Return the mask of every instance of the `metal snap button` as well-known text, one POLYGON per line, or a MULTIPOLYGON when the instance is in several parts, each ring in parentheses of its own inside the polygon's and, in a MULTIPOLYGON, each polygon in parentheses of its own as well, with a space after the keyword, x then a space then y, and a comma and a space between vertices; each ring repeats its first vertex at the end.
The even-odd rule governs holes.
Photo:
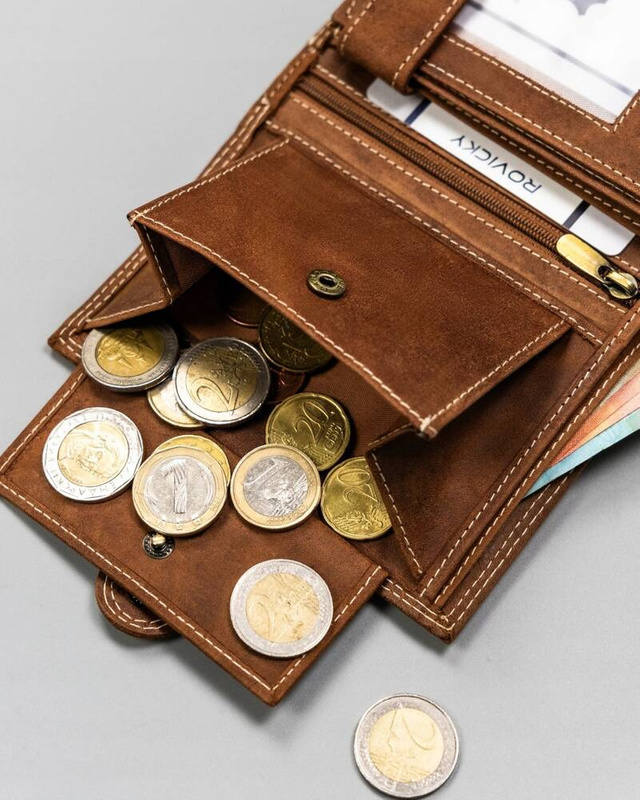
POLYGON ((307 278, 307 284, 311 291, 321 297, 333 299, 340 297, 346 292, 346 284, 343 278, 335 272, 328 270, 317 269, 310 272, 307 278))
POLYGON ((148 556, 155 559, 163 559, 171 555, 175 547, 175 541, 173 537, 158 533, 147 533, 143 540, 143 549, 148 556))

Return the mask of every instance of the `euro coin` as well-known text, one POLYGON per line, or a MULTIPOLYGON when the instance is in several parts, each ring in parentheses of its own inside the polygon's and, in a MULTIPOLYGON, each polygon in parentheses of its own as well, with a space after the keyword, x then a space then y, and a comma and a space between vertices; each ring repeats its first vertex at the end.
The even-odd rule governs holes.
POLYGON ((173 377, 171 375, 160 384, 148 390, 147 395, 148 400, 151 407, 158 417, 169 424, 176 427, 188 429, 198 429, 203 427, 203 423, 188 415, 178 404, 173 377))
POLYGON ((271 444, 284 444, 294 447, 308 455, 320 471, 328 469, 341 459, 348 445, 350 436, 350 423, 342 406, 335 400, 325 395, 313 393, 300 393, 289 398, 281 403, 273 410, 266 423, 266 443, 271 444))
POLYGON ((246 327, 257 328, 262 314, 267 306, 267 303, 236 280, 229 278, 223 285, 224 289, 223 308, 227 316, 235 323, 246 327))
POLYGON ((356 763, 362 775, 373 787, 392 797, 415 798, 427 795, 439 788, 450 776, 455 768, 458 756, 458 739, 455 727, 444 710, 427 698, 411 694, 390 696, 380 701, 367 710, 361 719, 355 732, 354 751, 356 763))
POLYGON ((271 406, 275 406, 289 397, 300 391, 305 381, 306 376, 305 373, 294 373, 283 370, 271 369, 271 388, 265 404, 271 406))
POLYGON ((230 602, 231 621, 237 634, 244 643, 259 653, 276 658, 292 658, 308 651, 317 645, 325 636, 331 624, 333 615, 333 604, 330 591, 324 579, 313 569, 296 561, 283 559, 275 559, 256 564, 241 576, 233 590, 230 602))
POLYGON ((259 330, 259 343, 267 358, 277 367, 291 372, 302 373, 315 371, 327 365, 333 356, 307 334, 274 308, 269 307, 264 313, 260 321, 259 330))
POLYGON ((322 490, 321 509, 326 522, 339 534, 346 538, 356 540, 374 539, 386 533, 391 527, 391 521, 378 488, 364 457, 355 457, 347 460, 339 464, 330 471, 324 482, 322 490))
POLYGON ((174 437, 164 442, 157 447, 155 452, 164 451, 179 446, 197 448, 211 455, 221 466, 225 475, 226 483, 229 483, 231 473, 229 461, 223 449, 216 443, 207 437, 199 435, 191 435, 187 434, 174 437))
POLYGON ((319 502, 321 487, 318 470, 309 457, 292 447, 281 445, 264 445, 251 451, 240 460, 232 475, 230 487, 232 501, 239 514, 249 523, 262 528, 275 531, 288 529, 300 524, 311 515, 319 502))
POLYGON ((45 476, 53 488, 67 498, 85 502, 94 502, 110 498, 122 491, 130 484, 142 460, 143 446, 141 435, 135 424, 125 414, 109 408, 93 407, 75 412, 58 423, 49 435, 43 450, 43 467, 45 476))
POLYGON ((162 324, 96 329, 90 332, 84 343, 82 351, 82 362, 86 373, 101 385, 112 390, 125 392, 145 390, 159 383, 170 373, 178 354, 178 338, 170 326, 162 324))
POLYGON ((222 509, 227 495, 227 485, 223 469, 213 456, 201 450, 191 447, 174 447, 165 451, 156 451, 142 464, 135 477, 133 485, 133 504, 140 518, 155 531, 173 536, 188 536, 200 532, 214 521, 222 509))
POLYGON ((270 386, 270 372, 264 357, 256 347, 244 341, 229 337, 208 339, 194 346, 180 357, 174 371, 175 388, 179 405, 188 415, 210 426, 226 427, 242 423, 257 413, 265 402, 270 386))

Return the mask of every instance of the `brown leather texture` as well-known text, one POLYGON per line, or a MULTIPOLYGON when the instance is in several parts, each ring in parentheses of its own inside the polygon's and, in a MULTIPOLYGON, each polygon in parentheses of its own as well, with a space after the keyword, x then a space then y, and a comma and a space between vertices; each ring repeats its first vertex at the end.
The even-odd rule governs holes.
MULTIPOLYGON (((502 217, 455 190, 354 120, 359 114, 401 134, 418 154, 432 146, 366 100, 366 89, 375 76, 424 93, 479 124, 631 226, 638 226, 632 136, 636 123, 635 103, 611 132, 548 96, 529 81, 467 47, 444 29, 461 3, 357 0, 343 3, 332 20, 281 73, 197 180, 147 203, 129 214, 142 244, 51 337, 51 345, 76 363, 87 330, 151 314, 168 320, 189 343, 217 335, 256 336, 234 325, 220 310, 229 281, 239 281, 319 340, 336 358, 328 369, 307 379, 306 388, 336 397, 349 410, 355 435, 348 455, 366 455, 392 519, 393 532, 375 541, 354 543, 339 538, 316 516, 296 530, 276 535, 251 530, 229 507, 209 532, 179 543, 166 561, 152 561, 141 550, 143 531, 127 493, 91 509, 57 496, 40 473, 42 443, 57 421, 78 408, 104 403, 128 413, 140 428, 147 452, 174 432, 152 414, 144 397, 115 395, 94 385, 79 369, 0 460, 0 492, 104 571, 99 602, 113 623, 131 633, 135 605, 121 614, 105 586, 139 598, 151 615, 192 641, 267 703, 277 702, 375 590, 443 641, 453 641, 575 477, 567 475, 527 499, 527 491, 575 429, 630 364, 640 347, 638 307, 620 305, 502 217), (240 573, 257 561, 275 557, 297 558, 318 570, 329 584, 337 611, 329 635, 315 651, 291 662, 274 661, 249 651, 236 637, 229 623, 228 597, 240 573), (340 300, 324 300, 307 290, 306 275, 317 267, 333 269, 346 279, 347 291, 340 300), (326 88, 340 103, 321 103, 308 89, 310 79, 326 88), (556 134, 586 151, 578 154, 556 134)), ((211 433, 233 462, 264 440, 264 415, 240 429, 211 433)), ((635 240, 615 262, 638 275, 640 250, 635 240)))

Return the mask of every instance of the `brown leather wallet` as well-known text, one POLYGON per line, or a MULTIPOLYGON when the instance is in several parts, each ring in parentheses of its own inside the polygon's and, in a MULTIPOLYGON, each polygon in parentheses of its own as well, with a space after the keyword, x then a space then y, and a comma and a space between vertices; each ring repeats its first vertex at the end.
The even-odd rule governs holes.
MULTIPOLYGON (((108 405, 129 414, 141 430, 147 453, 174 432, 149 409, 145 396, 113 394, 87 379, 80 366, 0 460, 0 492, 101 569, 97 590, 101 608, 117 626, 136 635, 160 637, 172 630, 184 635, 268 704, 277 702, 375 591, 446 642, 452 641, 567 488, 573 476, 561 478, 528 498, 526 493, 573 430, 637 354, 638 305, 616 298, 572 268, 549 243, 560 231, 367 100, 366 87, 379 76, 402 92, 416 91, 450 109, 634 230, 639 225, 640 178, 634 146, 640 123, 635 99, 615 123, 606 124, 446 30, 463 0, 348 0, 265 92, 197 180, 130 213, 142 245, 52 336, 49 344, 76 364, 88 330, 148 315, 163 316, 191 341, 240 331, 219 309, 231 277, 274 306, 336 355, 333 367, 310 378, 307 388, 337 397, 349 411, 356 431, 350 454, 367 456, 393 520, 392 534, 362 544, 341 539, 317 515, 289 533, 272 534, 252 529, 228 506, 207 533, 181 541, 169 560, 153 561, 141 549, 144 528, 127 493, 98 505, 77 504, 54 492, 39 465, 46 436, 60 419, 83 406, 108 405), (326 639, 307 655, 291 660, 270 659, 248 649, 235 635, 229 619, 229 596, 240 575, 256 562, 275 557, 294 558, 310 565, 327 580, 336 615, 326 639), (307 274, 318 267, 338 272, 348 287, 341 298, 328 300, 308 290, 307 274)), ((235 430, 209 431, 234 462, 264 439, 264 417, 235 430)), ((635 238, 611 268, 638 275, 640 249, 635 238)))

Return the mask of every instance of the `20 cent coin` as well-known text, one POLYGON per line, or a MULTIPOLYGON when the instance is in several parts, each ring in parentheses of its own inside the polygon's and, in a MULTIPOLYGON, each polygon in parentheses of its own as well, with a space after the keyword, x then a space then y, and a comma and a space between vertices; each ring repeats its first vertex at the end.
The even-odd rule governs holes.
POLYGON ((257 564, 244 573, 235 586, 231 596, 230 607, 231 621, 236 632, 245 644, 260 653, 277 658, 291 658, 306 652, 316 646, 325 636, 331 624, 333 613, 333 603, 330 591, 326 583, 318 573, 309 567, 296 561, 284 559, 274 559, 257 564))
POLYGON ((226 427, 241 423, 257 413, 264 403, 269 391, 270 381, 270 372, 264 357, 256 347, 244 341, 230 337, 221 337, 207 340, 194 346, 180 357, 174 371, 175 386, 178 402, 184 411, 192 417, 211 426, 226 427))
POLYGON ((161 382, 170 373, 178 354, 178 338, 170 326, 162 324, 98 329, 91 331, 85 340, 82 351, 82 363, 87 374, 100 384, 115 391, 129 392, 147 389, 161 382))
POLYGON ((227 485, 223 469, 213 456, 201 450, 191 447, 174 447, 165 451, 156 451, 142 464, 135 477, 133 485, 133 503, 138 514, 149 527, 161 533, 176 536, 188 536, 199 532, 211 524, 221 511, 227 495, 227 485))
POLYGON ((310 457, 319 470, 326 470, 338 462, 346 450, 350 436, 350 423, 342 406, 335 400, 325 395, 314 393, 301 393, 286 399, 273 410, 267 421, 266 428, 266 443, 271 444, 285 444, 297 448, 310 457))
POLYGON ((142 459, 143 445, 139 430, 129 417, 115 410, 101 407, 94 407, 78 411, 70 415, 57 424, 48 437, 43 450, 43 467, 45 476, 54 489, 64 496, 78 501, 93 502, 110 498, 125 489, 133 479, 142 459))
POLYGON ((319 502, 321 490, 320 476, 316 467, 308 456, 292 447, 281 445, 264 445, 251 451, 242 458, 233 472, 230 485, 231 498, 238 513, 251 524, 268 530, 285 530, 300 524, 310 516, 319 502))
POLYGON ((427 698, 411 694, 390 696, 380 701, 367 710, 361 719, 355 732, 354 751, 356 763, 364 778, 378 790, 393 797, 410 798, 422 797, 436 790, 449 778, 455 767, 458 756, 458 738, 454 725, 444 710, 427 698))

